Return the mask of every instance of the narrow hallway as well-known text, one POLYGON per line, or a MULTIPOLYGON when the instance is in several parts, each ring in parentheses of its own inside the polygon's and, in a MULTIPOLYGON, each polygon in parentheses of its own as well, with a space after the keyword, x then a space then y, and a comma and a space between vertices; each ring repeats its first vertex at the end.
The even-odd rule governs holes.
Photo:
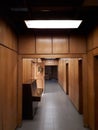
POLYGON ((22 126, 23 127, 16 129, 19 130, 89 130, 88 128, 84 128, 83 126, 83 122, 82 115, 80 115, 74 107, 72 103, 70 102, 69 98, 63 91, 57 82, 58 81, 52 80, 48 81, 46 81, 45 86, 46 87, 45 90, 44 94, 42 96, 41 102, 39 102, 37 111, 35 115, 33 120, 27 120, 23 121, 22 126))

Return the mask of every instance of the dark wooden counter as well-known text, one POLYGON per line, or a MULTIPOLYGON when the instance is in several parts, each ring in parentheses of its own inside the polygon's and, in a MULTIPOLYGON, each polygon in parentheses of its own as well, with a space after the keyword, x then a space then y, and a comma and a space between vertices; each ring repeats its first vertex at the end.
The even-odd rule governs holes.
POLYGON ((37 108, 36 104, 41 100, 41 97, 43 90, 42 88, 37 88, 37 85, 36 80, 31 80, 27 82, 22 85, 23 89, 23 95, 22 93, 23 97, 23 101, 22 104, 23 102, 22 107, 22 116, 24 120, 27 119, 33 119, 33 117, 35 112, 35 108, 37 108))
POLYGON ((23 120, 28 119, 33 119, 33 111, 32 106, 33 108, 32 103, 32 95, 31 88, 31 84, 27 83, 29 84, 23 84, 22 87, 22 91, 23 89, 22 93, 23 91, 22 98, 22 116, 23 120))

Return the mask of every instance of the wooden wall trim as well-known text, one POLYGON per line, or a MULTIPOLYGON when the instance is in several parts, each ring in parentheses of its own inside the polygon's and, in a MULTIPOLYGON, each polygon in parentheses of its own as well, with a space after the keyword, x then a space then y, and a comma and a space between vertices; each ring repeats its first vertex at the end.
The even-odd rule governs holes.
POLYGON ((6 48, 15 52, 18 53, 18 51, 16 51, 16 50, 9 47, 1 43, 0 42, 0 46, 2 46, 6 48))
POLYGON ((52 51, 51 49, 52 52, 51 53, 53 54, 53 36, 51 36, 51 41, 52 51))
POLYGON ((42 55, 41 53, 35 54, 28 54, 22 53, 18 53, 18 55, 32 55, 37 56, 38 55, 43 56, 47 55, 52 56, 53 54, 53 56, 57 55, 55 56, 59 55, 63 55, 61 56, 65 55, 63 56, 68 55, 68 56, 71 55, 79 55, 88 54, 86 53, 62 53, 64 54, 60 53, 56 53, 52 54, 53 53, 47 54, 43 53, 42 55))
POLYGON ((18 89, 17 87, 18 91, 17 89, 18 93, 18 99, 17 103, 18 101, 17 105, 18 103, 17 112, 18 114, 17 119, 17 123, 18 127, 20 127, 22 122, 22 59, 19 55, 18 57, 18 89))
POLYGON ((97 48, 93 50, 93 54, 94 56, 98 56, 98 48, 97 48))
POLYGON ((94 56, 98 56, 98 47, 94 48, 92 50, 87 53, 87 94, 88 98, 87 96, 88 100, 87 102, 88 106, 88 121, 89 127, 93 130, 97 129, 95 127, 95 118, 96 120, 95 115, 95 94, 94 90, 95 92, 94 77, 95 79, 94 74, 94 56))
POLYGON ((88 82, 87 75, 87 71, 88 73, 87 68, 87 55, 84 55, 83 60, 83 116, 84 126, 87 127, 88 127, 88 85, 87 80, 88 82))
POLYGON ((79 54, 81 53, 77 54, 48 54, 44 55, 40 54, 36 55, 35 54, 33 55, 34 54, 27 55, 25 54, 23 55, 24 54, 20 55, 20 54, 18 55, 22 58, 81 58, 86 54, 81 54, 83 53, 79 54))
POLYGON ((87 53, 91 53, 89 52, 96 50, 94 49, 98 49, 98 47, 96 47, 92 49, 87 51, 87 53))
POLYGON ((18 113, 17 120, 18 126, 19 128, 22 124, 22 71, 23 73, 22 66, 22 57, 20 56, 18 56, 18 89, 17 87, 18 91, 17 89, 18 93, 18 102, 17 113, 18 113))
POLYGON ((70 36, 68 34, 68 53, 70 53, 70 36))
POLYGON ((35 37, 35 53, 37 53, 37 48, 36 45, 37 47, 36 40, 36 35, 35 37))
POLYGON ((88 69, 87 74, 88 82, 87 80, 88 87, 87 85, 88 89, 88 115, 89 119, 88 117, 89 125, 89 126, 92 130, 96 130, 93 128, 95 127, 94 124, 95 120, 94 107, 94 97, 95 99, 94 95, 95 97, 94 92, 94 58, 93 60, 94 57, 93 52, 89 52, 91 53, 88 53, 87 58, 87 71, 88 69))

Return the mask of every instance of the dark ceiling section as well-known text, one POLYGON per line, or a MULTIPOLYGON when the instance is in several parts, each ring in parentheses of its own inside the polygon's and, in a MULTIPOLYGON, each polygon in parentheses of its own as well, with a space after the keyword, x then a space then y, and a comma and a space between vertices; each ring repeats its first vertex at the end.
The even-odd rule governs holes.
POLYGON ((5 1, 7 0, 1 0, 1 4, 4 5, 16 7, 22 6, 26 6, 28 4, 31 6, 65 6, 63 5, 68 6, 77 6, 81 5, 84 1, 85 0, 11 0, 5 1))
POLYGON ((36 6, 65 6, 63 5, 68 6, 76 6, 80 5, 83 1, 84 0, 28 0, 29 5, 36 6))
POLYGON ((95 26, 98 21, 98 17, 97 13, 98 11, 98 7, 96 6, 93 7, 89 6, 90 7, 83 6, 83 4, 84 0, 13 0, 5 1, 7 0, 2 0, 1 4, 0 5, 0 13, 1 17, 5 18, 14 29, 17 33, 23 33, 27 32, 27 33, 31 32, 40 33, 61 33, 80 32, 84 34, 86 34, 95 26), (58 29, 52 30, 44 30, 36 29, 38 30, 31 29, 27 29, 26 24, 25 26, 24 20, 28 20, 26 19, 82 19, 83 21, 78 30, 65 29, 57 30, 58 29))

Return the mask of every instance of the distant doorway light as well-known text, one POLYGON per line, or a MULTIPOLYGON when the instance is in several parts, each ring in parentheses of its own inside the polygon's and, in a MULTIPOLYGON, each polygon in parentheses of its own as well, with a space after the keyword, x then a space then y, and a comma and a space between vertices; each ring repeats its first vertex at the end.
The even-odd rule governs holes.
POLYGON ((80 25, 82 21, 83 20, 25 20, 25 25, 26 23, 27 28, 40 29, 65 29, 78 28, 80 25))

